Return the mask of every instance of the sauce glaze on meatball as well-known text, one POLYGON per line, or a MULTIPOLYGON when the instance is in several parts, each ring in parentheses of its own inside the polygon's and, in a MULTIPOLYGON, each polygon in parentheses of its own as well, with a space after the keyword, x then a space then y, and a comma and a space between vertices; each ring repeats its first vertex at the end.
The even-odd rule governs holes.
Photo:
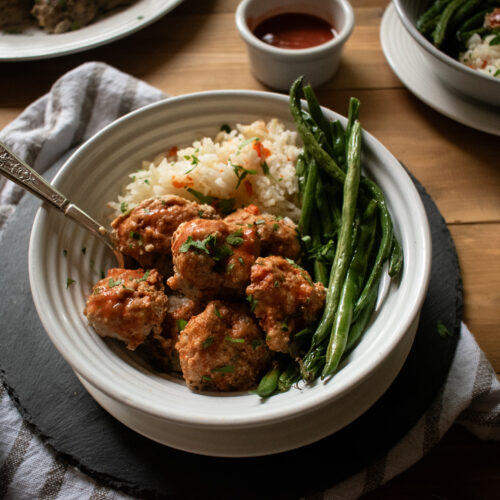
POLYGON ((293 334, 303 327, 317 319, 324 305, 326 294, 325 286, 320 283, 313 283, 309 274, 292 261, 279 256, 270 256, 263 258, 258 258, 251 270, 251 282, 246 290, 247 296, 253 311, 267 335, 266 340, 268 346, 271 350, 285 353, 289 351, 290 340, 293 334))
POLYGON ((135 350, 151 333, 154 337, 161 335, 163 329, 162 324, 164 320, 167 308, 167 297, 164 292, 164 287, 160 273, 154 269, 146 271, 139 269, 133 270, 117 268, 109 269, 106 277, 95 284, 91 294, 88 298, 84 312, 89 322, 100 336, 116 338, 124 342, 130 350, 135 350))
POLYGON ((245 390, 255 386, 267 367, 269 360, 269 352, 265 344, 264 335, 245 304, 224 302, 216 300, 209 303, 203 312, 192 318, 180 334, 176 345, 184 378, 188 386, 194 390, 207 389, 221 391, 245 390))

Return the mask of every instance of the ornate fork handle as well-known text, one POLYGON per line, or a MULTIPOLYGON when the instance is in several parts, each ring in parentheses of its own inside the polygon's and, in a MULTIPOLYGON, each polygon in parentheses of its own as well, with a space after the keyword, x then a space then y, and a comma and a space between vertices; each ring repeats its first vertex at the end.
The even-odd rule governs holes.
POLYGON ((66 198, 53 187, 41 176, 13 153, 2 143, 0 143, 0 172, 9 179, 43 200, 53 205, 63 211, 65 207, 70 202, 66 198))
POLYGON ((115 254, 121 267, 123 267, 123 256, 118 252, 115 249, 108 232, 102 225, 97 222, 71 202, 35 171, 13 153, 4 144, 0 142, 0 173, 34 195, 58 209, 85 229, 90 231, 104 242, 115 254))

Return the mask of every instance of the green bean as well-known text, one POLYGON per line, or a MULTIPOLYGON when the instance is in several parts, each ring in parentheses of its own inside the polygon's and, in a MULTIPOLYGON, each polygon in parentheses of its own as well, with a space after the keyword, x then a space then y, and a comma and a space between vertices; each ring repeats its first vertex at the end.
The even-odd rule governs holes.
POLYGON ((352 249, 353 224, 356 211, 356 205, 360 180, 361 140, 361 128, 358 120, 354 125, 348 141, 348 155, 347 159, 348 167, 344 188, 342 212, 342 221, 334 261, 332 265, 324 312, 319 325, 312 339, 312 347, 316 346, 325 340, 331 328, 337 307, 341 290, 351 258, 352 249))
POLYGON ((278 390, 281 392, 285 392, 289 390, 291 386, 300 380, 300 368, 297 362, 291 361, 285 369, 281 374, 278 379, 278 390))
POLYGON ((323 235, 326 237, 331 237, 335 230, 334 216, 332 210, 333 209, 332 204, 328 199, 325 192, 323 176, 319 173, 318 181, 316 184, 316 203, 318 215, 320 216, 321 225, 323 229, 323 235))
POLYGON ((392 278, 398 275, 401 271, 403 264, 403 253, 401 245, 398 240, 394 236, 393 240, 388 272, 390 277, 392 278))
POLYGON ((281 370, 278 364, 275 364, 262 378, 256 390, 257 394, 261 397, 268 397, 272 395, 275 391, 277 389, 279 376, 280 376, 281 370))
POLYGON ((379 210, 379 215, 382 233, 381 241, 379 247, 370 275, 356 303, 353 316, 355 320, 363 308, 365 307, 372 289, 377 288, 381 277, 383 265, 389 256, 392 248, 393 232, 391 219, 386 205, 385 198, 379 187, 369 179, 363 177, 361 184, 373 197, 377 201, 379 210))
MULTIPOLYGON (((344 352, 352 319, 355 302, 363 283, 375 235, 376 225, 374 219, 376 204, 374 201, 367 207, 365 223, 360 227, 358 245, 354 251, 344 280, 326 353, 326 362, 322 372, 322 378, 334 373, 344 352)), ((354 189, 356 193, 359 186, 361 149, 361 128, 357 120, 352 129, 351 137, 349 139, 349 151, 347 177, 344 189, 354 189)), ((348 197, 346 192, 344 198, 348 197)), ((356 198, 355 194, 354 203, 356 198)))
POLYGON ((299 77, 292 85, 290 92, 290 109, 300 135, 304 144, 306 150, 316 161, 319 167, 325 171, 330 177, 339 182, 343 183, 345 178, 345 174, 332 157, 323 149, 314 136, 305 120, 301 110, 300 92, 302 88, 303 77, 299 77))
POLYGON ((417 22, 417 29, 422 32, 421 28, 427 24, 430 20, 435 19, 436 16, 441 13, 446 6, 452 0, 438 0, 433 3, 431 7, 426 10, 419 18, 417 22))
POLYGON ((302 193, 305 187, 305 186, 307 175, 306 160, 305 162, 304 154, 300 154, 298 158, 297 157, 296 168, 296 176, 298 180, 299 190, 302 193))
POLYGON ((330 122, 335 134, 335 138, 333 144, 333 152, 335 161, 339 164, 342 169, 345 170, 345 137, 345 132, 339 120, 334 121, 336 122, 330 122))
POLYGON ((310 164, 303 196, 302 201, 301 213, 298 225, 298 230, 301 235, 307 234, 309 228, 311 216, 315 205, 315 197, 316 185, 318 177, 318 167, 314 159, 310 164))
POLYGON ((452 17, 450 21, 450 31, 455 32, 458 28, 465 20, 469 19, 478 6, 480 6, 483 0, 467 0, 464 4, 460 6, 452 17))
POLYGON ((435 46, 439 48, 443 44, 447 31, 451 17, 464 2, 466 0, 452 0, 445 8, 437 24, 435 29, 432 34, 432 39, 435 46))
POLYGON ((301 375, 303 379, 309 382, 317 378, 324 365, 326 357, 326 344, 320 344, 309 351, 303 359, 300 367, 301 375))
POLYGON ((313 89, 310 84, 303 87, 303 92, 305 97, 308 104, 309 112, 312 118, 324 134, 326 139, 326 143, 330 145, 330 147, 333 146, 333 141, 329 124, 328 120, 325 118, 318 101, 316 97, 313 89))
POLYGON ((377 301, 378 293, 378 289, 372 289, 368 299, 366 305, 360 313, 356 321, 353 322, 350 329, 349 334, 345 348, 346 353, 351 350, 357 342, 366 328, 372 316, 377 301))
POLYGON ((437 25, 438 22, 441 16, 441 14, 436 15, 436 16, 429 20, 419 28, 420 33, 421 33, 428 38, 430 38, 437 25))
POLYGON ((348 113, 348 119, 345 132, 346 140, 346 146, 345 144, 346 152, 346 159, 348 155, 348 142, 351 135, 352 128, 355 122, 355 121, 359 120, 360 101, 357 98, 351 97, 349 102, 348 113))
POLYGON ((492 9, 483 9, 475 14, 467 20, 459 27, 458 32, 466 32, 483 26, 484 21, 486 14, 492 9))

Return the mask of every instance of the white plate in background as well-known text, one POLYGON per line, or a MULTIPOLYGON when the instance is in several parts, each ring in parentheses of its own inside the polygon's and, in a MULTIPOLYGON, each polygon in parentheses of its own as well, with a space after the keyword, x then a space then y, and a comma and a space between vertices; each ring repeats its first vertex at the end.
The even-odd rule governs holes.
POLYGON ((460 123, 481 131, 500 136, 500 108, 486 105, 455 92, 441 82, 427 62, 419 46, 406 31, 398 16, 392 2, 386 10, 383 16, 380 29, 380 38, 383 52, 389 64, 396 75, 407 88, 418 98, 435 110, 448 117, 460 123))
POLYGON ((131 34, 145 27, 166 14, 184 0, 138 0, 134 4, 112 11, 94 22, 77 30, 59 34, 49 34, 34 25, 25 29, 22 33, 9 33, 4 29, 0 31, 0 61, 17 61, 43 59, 80 52, 106 44, 131 34))

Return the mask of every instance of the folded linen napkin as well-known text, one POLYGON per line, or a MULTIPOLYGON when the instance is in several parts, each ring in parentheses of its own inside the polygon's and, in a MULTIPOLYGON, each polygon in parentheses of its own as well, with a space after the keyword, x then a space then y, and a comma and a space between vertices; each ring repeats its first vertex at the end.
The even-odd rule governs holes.
MULTIPOLYGON (((113 120, 132 110, 167 97, 162 92, 105 64, 93 62, 84 64, 61 77, 47 94, 28 107, 20 116, 0 133, 0 138, 16 153, 41 173, 70 151, 113 120)), ((455 421, 460 423, 481 439, 500 439, 500 384, 493 369, 466 326, 462 324, 460 338, 448 377, 440 392, 426 412, 413 428, 395 446, 369 467, 318 495, 326 499, 354 499, 380 486, 418 461, 438 442, 455 421)), ((68 464, 31 431, 12 402, 6 390, 0 384, 0 498, 21 500, 35 498, 68 499, 126 499, 131 497, 107 487, 68 464)), ((21 189, 0 177, 0 235, 9 215, 13 212, 23 193, 21 189)))

